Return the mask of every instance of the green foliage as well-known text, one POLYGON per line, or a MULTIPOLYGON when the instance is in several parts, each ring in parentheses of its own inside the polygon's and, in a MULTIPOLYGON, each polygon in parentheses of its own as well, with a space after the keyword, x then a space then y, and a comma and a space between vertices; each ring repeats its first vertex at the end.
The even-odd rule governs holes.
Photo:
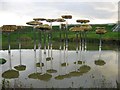
POLYGON ((18 78, 19 74, 19 72, 15 70, 8 70, 2 73, 2 77, 7 79, 18 78))

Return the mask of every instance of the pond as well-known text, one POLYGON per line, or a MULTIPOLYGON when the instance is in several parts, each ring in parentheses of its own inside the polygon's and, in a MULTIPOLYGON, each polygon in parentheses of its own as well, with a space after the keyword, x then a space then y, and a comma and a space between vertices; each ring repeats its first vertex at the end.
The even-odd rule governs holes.
MULTIPOLYGON (((13 88, 14 87, 29 88, 115 88, 117 87, 116 80, 118 80, 118 51, 108 50, 102 50, 101 53, 101 60, 102 60, 106 63, 102 65, 96 65, 94 61, 99 59, 99 51, 95 50, 96 51, 90 50, 92 51, 83 51, 82 53, 82 57, 81 59, 81 54, 79 52, 77 55, 75 50, 69 50, 68 53, 68 65, 69 66, 65 67, 60 66, 60 62, 64 62, 64 52, 62 51, 56 50, 54 48, 53 53, 53 61, 52 68, 58 71, 54 73, 48 73, 53 76, 48 80, 44 80, 28 78, 29 75, 35 72, 36 68, 38 73, 41 73, 41 68, 39 67, 35 67, 34 49, 22 49, 21 52, 22 64, 25 65, 26 65, 26 69, 22 71, 19 71, 19 77, 17 78, 9 79, 5 79, 9 81, 9 87, 13 88), (76 67, 78 71, 78 69, 83 66, 84 65, 85 65, 89 66, 89 70, 85 72, 83 70, 83 73, 78 75, 67 76, 61 79, 56 79, 55 77, 59 75, 64 75, 76 70, 76 67), (86 63, 78 64, 74 64, 74 63, 76 60, 80 60, 84 62, 86 63)), ((0 50, 1 58, 3 58, 7 60, 7 62, 6 63, 0 66, 0 69, 2 73, 0 73, 2 75, 3 72, 9 70, 9 66, 8 51, 6 50, 0 50)), ((17 49, 15 50, 11 50, 11 61, 12 69, 15 69, 14 66, 19 65, 19 50, 17 49)), ((44 55, 44 50, 42 50, 42 61, 44 64, 44 66, 42 68, 42 73, 46 73, 46 68, 47 70, 51 68, 51 61, 46 61, 45 58, 46 57, 48 56, 48 52, 45 57, 44 55)), ((39 62, 39 52, 37 49, 36 54, 36 62, 39 62)), ((0 80, 0 84, 4 78, 0 76, 1 82, 0 80)))

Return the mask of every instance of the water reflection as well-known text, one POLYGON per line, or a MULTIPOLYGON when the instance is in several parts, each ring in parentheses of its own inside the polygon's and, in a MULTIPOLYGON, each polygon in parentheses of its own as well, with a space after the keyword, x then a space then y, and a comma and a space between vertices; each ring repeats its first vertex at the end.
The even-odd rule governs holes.
MULTIPOLYGON (((63 67, 60 66, 60 59, 62 58, 58 58, 59 55, 63 55, 63 52, 59 53, 61 52, 58 50, 53 50, 54 54, 53 55, 54 59, 53 64, 53 68, 54 68, 59 72, 52 74, 52 78, 51 76, 48 72, 47 74, 46 71, 47 69, 44 67, 42 68, 43 72, 38 72, 37 73, 38 76, 36 77, 37 79, 28 78, 28 75, 32 73, 30 72, 34 72, 34 51, 32 50, 22 50, 23 56, 22 61, 26 66, 26 70, 23 72, 18 72, 20 73, 19 77, 19 81, 21 81, 23 85, 23 87, 25 86, 29 88, 30 88, 31 85, 31 83, 33 88, 45 88, 46 86, 50 88, 53 87, 58 87, 58 85, 61 89, 61 87, 65 88, 70 87, 78 87, 78 88, 82 87, 86 87, 91 88, 96 86, 97 87, 102 87, 103 83, 104 85, 104 87, 108 87, 109 83, 111 86, 112 87, 116 87, 116 81, 118 73, 117 62, 116 64, 117 59, 116 58, 117 52, 113 51, 102 51, 102 57, 105 61, 106 63, 105 65, 101 67, 97 67, 94 63, 94 59, 95 61, 98 57, 99 53, 98 51, 88 51, 88 53, 86 55, 86 59, 87 63, 85 64, 90 65, 86 67, 83 65, 79 65, 78 70, 79 72, 77 73, 72 71, 75 71, 74 64, 75 63, 73 63, 76 58, 75 55, 76 55, 76 51, 68 51, 68 53, 69 65, 67 69, 68 73, 67 75, 63 67), (104 81, 104 83, 101 82, 104 81), (104 79, 105 77, 105 81, 104 79), (83 68, 84 67, 86 68, 83 68)), ((17 59, 19 59, 19 50, 12 50, 13 57, 11 58, 15 61, 13 61, 13 66, 14 66, 19 63, 17 59)), ((10 64, 7 62, 2 66, 3 72, 7 70, 7 68, 6 67, 10 64)), ((1 52, 3 56, 1 57, 7 58, 8 56, 7 51, 0 51, 1 52)), ((6 79, 9 80, 11 85, 14 81, 14 79, 6 79)), ((46 61, 46 57, 43 53, 44 57, 43 62, 44 64, 46 61)), ((36 52, 37 57, 39 54, 39 50, 36 50, 37 54, 36 52)), ((50 67, 49 63, 47 66, 48 67, 50 67)), ((16 84, 18 80, 16 79, 16 84)), ((43 49, 42 51, 44 51, 43 49)), ((46 64, 44 65, 46 66, 46 64)), ((38 70, 39 71, 39 67, 38 70)))

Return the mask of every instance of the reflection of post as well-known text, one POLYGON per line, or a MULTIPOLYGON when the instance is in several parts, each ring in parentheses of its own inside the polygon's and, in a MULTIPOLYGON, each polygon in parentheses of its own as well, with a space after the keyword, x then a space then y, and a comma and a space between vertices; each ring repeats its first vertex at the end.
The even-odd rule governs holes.
POLYGON ((87 51, 87 32, 85 30, 85 51, 87 51))
POLYGON ((76 33, 76 56, 77 54, 76 59, 76 72, 77 70, 78 58, 78 33, 76 33))
POLYGON ((50 49, 49 51, 50 47, 49 49, 50 45, 50 40, 49 42, 50 38, 50 34, 48 32, 48 58, 50 55, 50 49))
POLYGON ((42 51, 41 49, 42 45, 41 47, 42 43, 41 45, 42 41, 41 36, 41 31, 39 31, 39 60, 41 71, 42 73, 42 51))
POLYGON ((22 65, 21 56, 21 44, 20 35, 20 31, 18 31, 18 40, 19 46, 20 58, 20 65, 22 65))
POLYGON ((64 31, 64 47, 63 48, 64 54, 63 58, 64 56, 64 63, 65 61, 65 56, 66 58, 65 51, 65 29, 64 31))
POLYGON ((46 74, 47 67, 46 54, 46 34, 44 30, 44 58, 46 62, 46 68, 45 72, 46 74))
POLYGON ((82 32, 82 51, 84 51, 84 32, 82 32))
POLYGON ((60 48, 59 59, 59 76, 61 73, 61 69, 60 71, 61 67, 61 59, 62 55, 61 54, 62 45, 62 41, 61 37, 62 39, 61 32, 61 24, 59 25, 60 35, 60 45, 59 50, 60 48))
POLYGON ((61 73, 61 69, 60 71, 61 67, 61 58, 62 54, 61 56, 61 51, 60 49, 59 60, 59 76, 61 73))
POLYGON ((53 55, 52 50, 52 33, 51 31, 50 38, 50 44, 51 48, 50 46, 51 52, 51 69, 53 69, 53 60, 52 62, 53 58, 52 55, 53 57, 52 53, 53 55))
POLYGON ((37 72, 36 61, 36 51, 34 51, 34 57, 35 61, 34 63, 35 69, 36 74, 37 72))
POLYGON ((66 19, 66 65, 67 67, 68 59, 68 23, 66 19))
POLYGON ((10 33, 8 33, 8 49, 9 47, 8 51, 9 57, 9 61, 10 63, 9 62, 10 70, 12 69, 11 60, 11 53, 10 40, 10 33))
POLYGON ((37 72, 36 61, 37 61, 36 58, 36 34, 35 27, 33 27, 34 37, 34 57, 35 61, 34 63, 35 69, 36 74, 37 72))
POLYGON ((66 58, 65 56, 66 64, 65 62, 66 66, 65 68, 66 70, 65 69, 67 75, 67 70, 68 58, 68 24, 66 20, 66 38, 65 45, 66 43, 65 49, 66 54, 65 52, 65 54, 66 58))
POLYGON ((102 44, 101 37, 102 37, 100 33, 100 37, 99 48, 99 59, 101 59, 101 50, 102 44))
POLYGON ((82 60, 82 51, 81 53, 82 49, 82 34, 80 30, 80 44, 79 48, 80 54, 80 60, 82 60))

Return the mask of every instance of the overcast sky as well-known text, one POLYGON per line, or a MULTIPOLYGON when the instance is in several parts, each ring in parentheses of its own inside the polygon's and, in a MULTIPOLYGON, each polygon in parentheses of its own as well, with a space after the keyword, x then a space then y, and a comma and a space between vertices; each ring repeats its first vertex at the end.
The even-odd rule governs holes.
MULTIPOLYGON (((113 23, 117 22, 118 18, 118 4, 117 0, 114 0, 110 2, 109 0, 105 2, 102 0, 99 2, 96 0, 94 0, 91 2, 85 0, 81 2, 78 0, 74 0, 68 1, 62 0, 58 1, 54 0, 50 0, 49 2, 46 0, 26 0, 0 0, 0 26, 4 25, 5 24, 11 24, 22 25, 26 25, 26 22, 30 21, 34 18, 38 17, 43 18, 57 18, 61 17, 61 15, 69 14, 73 16, 72 20, 69 20, 69 23, 72 24, 76 23, 76 20, 79 19, 88 19, 92 22, 89 23, 113 23)), ((57 24, 56 22, 55 24, 57 24)))

